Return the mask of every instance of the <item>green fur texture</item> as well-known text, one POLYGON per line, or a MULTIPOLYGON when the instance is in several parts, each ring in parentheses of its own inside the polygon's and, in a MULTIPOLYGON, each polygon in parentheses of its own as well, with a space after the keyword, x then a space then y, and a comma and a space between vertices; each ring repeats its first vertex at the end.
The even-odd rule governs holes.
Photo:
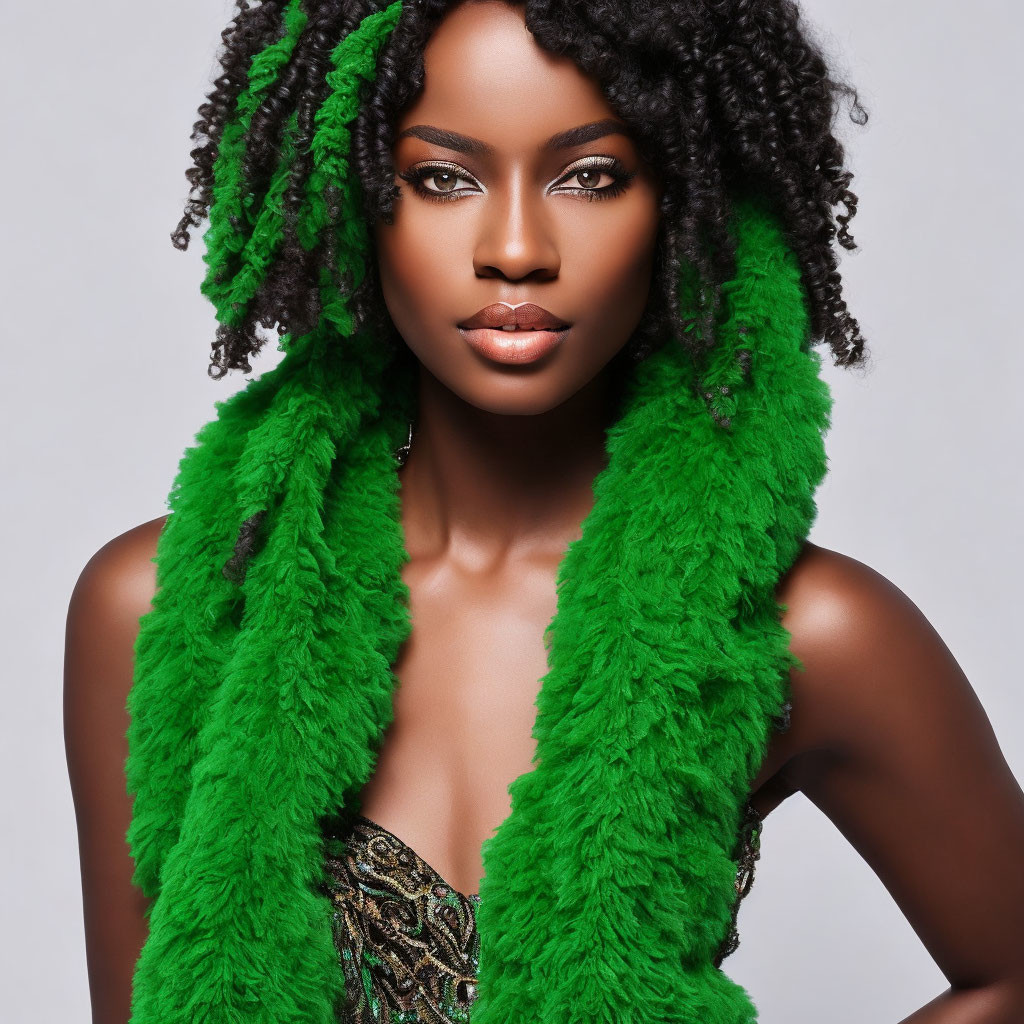
MULTIPOLYGON (((484 844, 478 925, 482 947, 473 1024, 749 1024, 758 1018, 750 995, 712 962, 731 922, 737 864, 732 857, 745 803, 796 665, 774 593, 814 522, 814 492, 825 474, 831 397, 810 344, 806 296, 795 257, 767 206, 749 197, 736 202, 737 275, 724 289, 715 357, 700 366, 673 341, 630 370, 620 416, 606 431, 607 462, 594 481, 594 504, 558 567, 557 610, 544 634, 549 663, 536 703, 534 767, 510 784, 511 813, 484 844)), ((184 454, 168 502, 172 512, 156 546, 157 591, 137 638, 126 778, 135 802, 128 837, 138 886, 152 899, 147 939, 134 971, 131 1024, 333 1024, 340 1019, 344 981, 331 933, 331 904, 324 890, 322 822, 358 802, 393 714, 394 662, 411 629, 396 450, 416 412, 414 371, 389 360, 375 338, 355 330, 340 292, 314 332, 284 341, 282 362, 224 401, 184 454), (224 576, 241 524, 261 512, 256 545, 240 584, 224 576)), ((373 57, 401 9, 398 3, 369 17, 335 53, 336 90, 345 100, 323 119, 322 184, 347 175, 347 133, 329 134, 353 117, 356 79, 373 75, 373 57)), ((358 224, 341 227, 355 269, 365 236, 358 224)), ((680 282, 680 303, 691 310, 693 291, 680 282)))

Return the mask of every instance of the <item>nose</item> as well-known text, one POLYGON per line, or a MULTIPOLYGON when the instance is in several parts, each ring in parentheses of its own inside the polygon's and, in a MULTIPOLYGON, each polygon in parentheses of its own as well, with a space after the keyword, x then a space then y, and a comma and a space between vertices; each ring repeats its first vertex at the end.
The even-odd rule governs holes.
POLYGON ((506 189, 495 189, 487 198, 480 222, 479 234, 474 253, 474 269, 479 277, 501 277, 511 280, 519 280, 534 276, 545 279, 557 276, 560 268, 560 255, 548 213, 544 208, 543 198, 519 181, 515 181, 506 189))

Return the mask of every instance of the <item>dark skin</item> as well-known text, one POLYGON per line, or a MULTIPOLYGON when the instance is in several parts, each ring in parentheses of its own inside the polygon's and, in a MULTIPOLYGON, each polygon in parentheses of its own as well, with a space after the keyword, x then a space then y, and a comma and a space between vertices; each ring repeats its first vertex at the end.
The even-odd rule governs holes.
MULTIPOLYGON (((363 812, 399 836, 462 892, 477 892, 483 873, 479 847, 509 813, 508 784, 532 767, 534 702, 547 665, 542 633, 554 614, 556 568, 593 502, 591 483, 604 463, 603 432, 610 414, 607 363, 626 342, 647 301, 657 217, 658 178, 641 162, 628 134, 613 133, 563 151, 541 149, 554 133, 615 116, 597 86, 571 63, 542 52, 525 29, 521 9, 488 3, 460 6, 439 26, 426 51, 426 86, 397 128, 431 125, 485 142, 493 153, 466 153, 411 134, 398 139, 393 153, 399 173, 437 161, 458 165, 457 178, 426 177, 427 190, 460 190, 459 198, 444 203, 419 195, 403 177, 394 223, 375 227, 385 299, 394 322, 421 364, 417 432, 400 478, 413 630, 396 663, 395 717, 363 796, 363 812), (493 301, 534 301, 574 324, 565 345, 539 364, 515 367, 493 363, 467 347, 454 325, 493 301), (610 173, 569 174, 599 156, 615 156, 635 175, 620 194, 594 202, 579 192, 614 183, 610 173)), ((948 988, 903 1024, 1018 1024, 1024 1017, 1024 797, 1004 758, 984 709, 951 653, 913 602, 880 574, 854 559, 808 542, 777 590, 792 648, 805 667, 792 673, 792 726, 774 735, 750 793, 763 817, 797 791, 815 803, 875 870, 950 983, 948 988)), ((131 884, 132 864, 124 838, 132 812, 123 777, 134 639, 155 590, 154 554, 163 516, 115 537, 89 560, 70 599, 65 656, 65 736, 79 835, 93 1024, 122 1024, 129 1018, 131 971, 146 936, 145 899, 131 884)))

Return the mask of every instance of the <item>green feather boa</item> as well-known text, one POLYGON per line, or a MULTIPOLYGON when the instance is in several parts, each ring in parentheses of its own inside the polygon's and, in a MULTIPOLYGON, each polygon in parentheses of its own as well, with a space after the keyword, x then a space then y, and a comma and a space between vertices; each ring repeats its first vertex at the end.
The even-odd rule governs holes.
MULTIPOLYGON (((534 768, 510 783, 511 813, 482 847, 484 870, 477 921, 482 946, 473 1024, 748 1024, 757 1018, 751 999, 715 962, 735 910, 736 834, 794 665, 775 592, 815 518, 814 491, 824 475, 831 397, 810 342, 806 298, 797 262, 774 216, 752 198, 736 202, 737 275, 724 288, 714 360, 699 369, 681 347, 670 342, 627 373, 621 414, 606 432, 607 464, 594 481, 594 504, 559 566, 557 612, 545 632, 549 666, 536 701, 534 768)), ((323 822, 358 801, 393 713, 394 663, 410 629, 396 451, 416 410, 416 381, 370 337, 351 330, 342 299, 314 332, 282 342, 282 361, 223 403, 181 459, 156 557, 158 591, 139 624, 126 780, 135 799, 128 837, 139 887, 152 899, 148 936, 135 969, 131 1024, 334 1024, 344 986, 325 892, 323 822), (256 548, 243 574, 225 573, 242 522, 256 526, 256 548)), ((348 45, 367 70, 365 40, 348 45)), ((692 309, 693 291, 681 282, 681 302, 692 309)))

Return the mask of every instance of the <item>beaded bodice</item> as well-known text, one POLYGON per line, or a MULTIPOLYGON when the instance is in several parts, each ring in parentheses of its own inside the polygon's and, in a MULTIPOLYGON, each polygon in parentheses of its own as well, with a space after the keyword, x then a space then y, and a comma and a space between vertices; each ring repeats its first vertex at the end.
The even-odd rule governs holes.
MULTIPOLYGON (((346 994, 340 1024, 468 1024, 475 996, 480 947, 475 915, 481 897, 456 891, 423 858, 387 829, 362 815, 356 815, 343 827, 329 829, 325 835, 327 891, 332 903, 332 932, 344 975, 346 994)), ((740 902, 750 889, 759 852, 762 819, 748 803, 737 841, 736 895, 729 932, 714 961, 717 967, 739 944, 736 919, 740 902)))
POLYGON ((475 910, 479 903, 479 894, 464 895, 453 888, 417 853, 383 827, 361 815, 355 817, 344 832, 344 851, 340 850, 338 834, 329 836, 326 862, 329 894, 333 905, 333 933, 345 978, 346 1004, 340 1020, 346 1024, 465 1024, 476 993, 479 946, 475 910))

